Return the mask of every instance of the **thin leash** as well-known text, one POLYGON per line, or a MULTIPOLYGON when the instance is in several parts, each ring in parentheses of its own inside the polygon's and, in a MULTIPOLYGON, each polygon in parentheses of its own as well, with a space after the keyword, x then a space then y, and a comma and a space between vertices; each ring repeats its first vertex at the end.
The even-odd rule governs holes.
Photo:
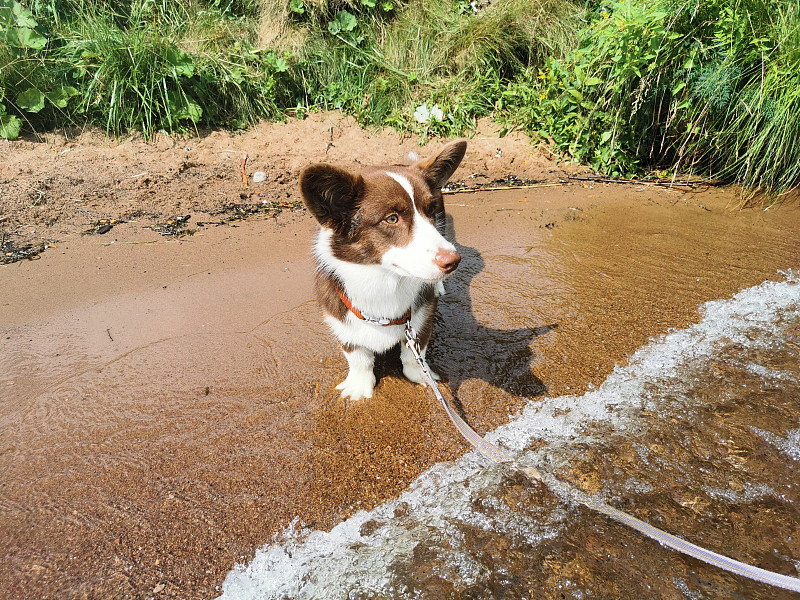
POLYGON ((428 385, 444 408, 453 424, 467 441, 495 462, 508 465, 512 468, 521 472, 533 480, 541 481, 550 487, 564 489, 578 502, 593 510, 597 511, 655 540, 663 545, 732 573, 787 590, 800 592, 800 578, 780 574, 747 564, 703 548, 657 528, 635 517, 617 509, 598 499, 594 498, 549 474, 539 472, 535 467, 519 462, 483 438, 468 424, 462 418, 446 400, 439 389, 421 352, 418 335, 407 320, 405 330, 406 344, 420 367, 428 385))

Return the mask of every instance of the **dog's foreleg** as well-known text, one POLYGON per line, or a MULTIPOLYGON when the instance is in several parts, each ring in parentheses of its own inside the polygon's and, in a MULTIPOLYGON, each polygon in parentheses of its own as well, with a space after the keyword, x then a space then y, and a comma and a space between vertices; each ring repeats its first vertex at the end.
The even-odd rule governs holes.
POLYGON ((342 397, 356 401, 362 398, 372 398, 376 380, 374 373, 374 352, 363 347, 344 345, 343 350, 349 366, 349 373, 345 380, 335 387, 341 391, 342 397))

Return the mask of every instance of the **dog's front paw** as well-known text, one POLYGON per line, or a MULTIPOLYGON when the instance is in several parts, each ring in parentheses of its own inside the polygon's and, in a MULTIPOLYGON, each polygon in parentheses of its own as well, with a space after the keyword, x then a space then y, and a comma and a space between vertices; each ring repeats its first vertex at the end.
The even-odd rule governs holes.
MULTIPOLYGON (((406 378, 415 383, 426 385, 428 382, 424 375, 421 367, 415 361, 412 363, 404 363, 403 368, 403 372, 406 378)), ((429 368, 429 371, 434 380, 440 380, 440 376, 429 368)))
POLYGON ((345 380, 336 386, 336 389, 340 390, 342 398, 348 398, 355 401, 365 398, 371 398, 376 384, 376 379, 372 371, 359 371, 357 372, 351 371, 345 380))

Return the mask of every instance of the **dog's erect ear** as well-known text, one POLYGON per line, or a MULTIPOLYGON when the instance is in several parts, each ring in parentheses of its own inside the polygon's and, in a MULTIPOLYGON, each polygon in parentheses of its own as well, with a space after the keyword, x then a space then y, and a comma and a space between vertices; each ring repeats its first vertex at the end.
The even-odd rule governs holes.
POLYGON ((446 145, 439 154, 432 158, 418 162, 414 165, 421 169, 426 179, 433 188, 441 188, 449 179, 453 174, 461 162, 466 152, 467 144, 466 140, 457 140, 446 145))
POLYGON ((323 227, 332 228, 336 234, 342 235, 346 232, 358 208, 358 203, 364 187, 364 180, 360 175, 356 175, 335 166, 323 164, 317 164, 307 168, 301 173, 300 180, 301 190, 306 206, 323 227))

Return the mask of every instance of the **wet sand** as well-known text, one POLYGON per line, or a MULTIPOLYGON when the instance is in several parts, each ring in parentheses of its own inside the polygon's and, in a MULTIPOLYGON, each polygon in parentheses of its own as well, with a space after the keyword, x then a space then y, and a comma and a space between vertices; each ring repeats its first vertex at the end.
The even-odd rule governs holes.
MULTIPOLYGON (((191 238, 167 240, 131 222, 114 228, 113 237, 71 236, 37 260, 0 268, 0 329, 4 342, 0 365, 0 487, 1 595, 9 598, 214 597, 226 573, 296 518, 324 530, 356 511, 395 496, 434 462, 452 459, 467 450, 435 402, 423 389, 400 378, 397 358, 390 355, 379 366, 381 379, 374 398, 345 405, 334 389, 347 369, 311 298, 312 265, 308 251, 315 224, 305 213, 284 214, 276 220, 244 221, 236 227, 207 227, 191 238)), ((457 393, 466 418, 481 432, 506 422, 528 399, 582 392, 604 380, 613 368, 650 338, 698 320, 697 305, 778 276, 777 269, 797 268, 800 248, 800 209, 791 206, 729 211, 735 195, 722 189, 690 194, 650 187, 589 184, 447 196, 446 203, 464 259, 442 302, 429 360, 457 393)))

